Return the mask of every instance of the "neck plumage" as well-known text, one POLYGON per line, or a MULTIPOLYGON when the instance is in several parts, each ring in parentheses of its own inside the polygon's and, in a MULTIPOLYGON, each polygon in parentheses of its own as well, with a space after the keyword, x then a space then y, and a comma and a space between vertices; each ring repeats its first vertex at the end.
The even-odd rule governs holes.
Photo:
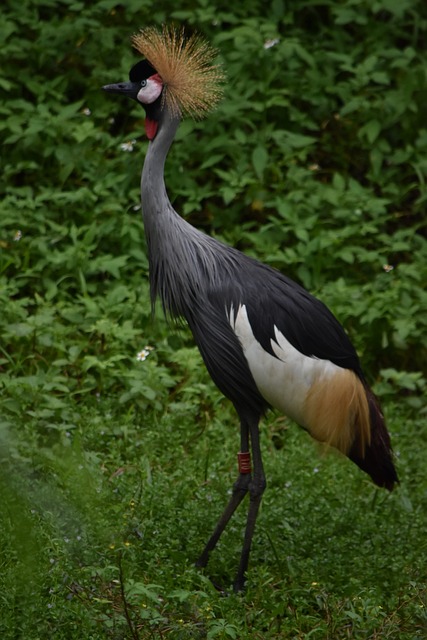
POLYGON ((178 215, 169 201, 164 182, 164 168, 167 155, 179 125, 179 118, 172 115, 165 104, 162 112, 157 134, 149 145, 141 177, 141 194, 143 215, 149 262, 151 298, 153 306, 156 298, 160 297, 165 314, 172 317, 186 317, 198 298, 198 293, 215 272, 215 241, 197 230, 178 215))
POLYGON ((169 211, 171 207, 166 191, 164 181, 164 168, 167 155, 173 141, 180 122, 179 117, 173 116, 166 106, 162 110, 157 133, 154 139, 150 142, 144 164, 141 179, 141 191, 144 219, 148 224, 153 216, 161 215, 169 211))

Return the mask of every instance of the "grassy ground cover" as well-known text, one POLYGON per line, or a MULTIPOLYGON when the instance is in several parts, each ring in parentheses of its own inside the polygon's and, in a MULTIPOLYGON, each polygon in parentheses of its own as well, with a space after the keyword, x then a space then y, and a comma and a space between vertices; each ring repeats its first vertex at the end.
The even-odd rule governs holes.
POLYGON ((41 436, 40 420, 25 421, 25 443, 16 447, 11 439, 2 442, 2 516, 1 629, 3 638, 83 638, 400 638, 424 638, 426 621, 425 556, 426 477, 422 444, 426 437, 425 421, 408 419, 406 412, 389 406, 389 421, 398 457, 402 486, 390 496, 376 489, 350 462, 334 455, 322 455, 308 438, 282 418, 270 417, 263 430, 263 446, 269 483, 259 520, 246 593, 225 597, 213 587, 207 575, 225 589, 230 589, 242 539, 244 510, 238 513, 213 556, 205 575, 191 566, 215 524, 235 475, 236 424, 220 397, 211 405, 215 392, 206 381, 204 409, 200 415, 183 401, 172 405, 161 415, 131 409, 118 411, 113 399, 100 399, 95 407, 69 406, 78 417, 74 426, 54 427, 41 436))

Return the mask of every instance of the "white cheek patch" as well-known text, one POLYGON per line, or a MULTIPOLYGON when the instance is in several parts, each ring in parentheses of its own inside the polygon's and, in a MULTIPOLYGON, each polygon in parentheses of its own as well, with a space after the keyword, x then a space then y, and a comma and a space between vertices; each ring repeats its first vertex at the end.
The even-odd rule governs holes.
POLYGON ((160 95, 164 86, 157 80, 149 78, 145 87, 142 87, 139 91, 137 95, 137 99, 143 104, 152 104, 160 95))

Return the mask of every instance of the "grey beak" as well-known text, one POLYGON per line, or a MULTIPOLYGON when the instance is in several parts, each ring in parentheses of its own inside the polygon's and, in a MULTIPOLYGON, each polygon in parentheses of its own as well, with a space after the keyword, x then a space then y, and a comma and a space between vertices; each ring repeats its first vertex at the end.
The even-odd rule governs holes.
POLYGON ((136 100, 137 99, 137 95, 141 87, 139 82, 122 82, 115 84, 111 84, 103 86, 102 89, 107 92, 115 94, 120 94, 136 100))

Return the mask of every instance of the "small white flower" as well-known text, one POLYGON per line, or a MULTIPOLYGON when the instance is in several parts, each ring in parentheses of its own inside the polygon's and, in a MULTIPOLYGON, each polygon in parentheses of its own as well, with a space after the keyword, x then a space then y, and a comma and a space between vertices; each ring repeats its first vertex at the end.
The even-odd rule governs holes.
POLYGON ((278 38, 273 38, 265 41, 263 46, 265 50, 266 49, 269 49, 273 47, 279 43, 280 39, 278 38))
POLYGON ((91 110, 87 107, 83 109, 82 112, 85 116, 90 116, 91 114, 91 110))
POLYGON ((391 272, 394 268, 394 266, 388 264, 384 264, 383 266, 383 270, 387 273, 391 272))
POLYGON ((134 139, 132 140, 131 140, 121 144, 120 147, 122 151, 128 152, 132 152, 134 147, 136 143, 136 140, 134 139))
POLYGON ((137 353, 136 358, 139 361, 145 361, 149 354, 153 349, 154 348, 148 345, 147 344, 142 350, 137 353))
POLYGON ((13 241, 18 242, 22 237, 22 232, 19 230, 17 230, 14 235, 13 241))

